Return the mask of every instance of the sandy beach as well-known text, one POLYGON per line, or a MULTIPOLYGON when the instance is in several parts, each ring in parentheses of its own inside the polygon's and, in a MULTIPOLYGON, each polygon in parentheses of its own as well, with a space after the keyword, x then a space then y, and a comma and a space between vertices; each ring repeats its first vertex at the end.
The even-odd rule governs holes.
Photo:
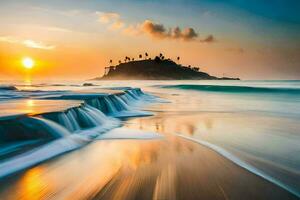
POLYGON ((234 164, 213 151, 198 144, 173 136, 167 136, 161 140, 130 140, 98 141, 86 147, 80 151, 76 151, 61 157, 37 166, 7 180, 1 182, 1 199, 298 199, 286 191, 251 173, 234 164))

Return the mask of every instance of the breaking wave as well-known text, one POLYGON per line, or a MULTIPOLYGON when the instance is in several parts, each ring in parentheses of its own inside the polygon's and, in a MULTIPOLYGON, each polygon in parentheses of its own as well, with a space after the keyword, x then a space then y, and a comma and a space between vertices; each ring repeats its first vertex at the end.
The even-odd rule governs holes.
MULTIPOLYGON (((38 113, 31 113, 29 110, 28 113, 0 115, 0 177, 6 176, 58 155, 81 147, 96 139, 102 139, 99 136, 114 128, 121 126, 121 120, 118 118, 123 118, 152 115, 152 113, 140 110, 135 106, 137 102, 147 103, 155 101, 155 97, 144 93, 138 88, 128 88, 122 92, 114 94, 82 94, 66 92, 53 92, 51 96, 39 92, 31 95, 31 92, 20 93, 20 98, 35 98, 38 103, 42 99, 59 103, 66 101, 79 101, 80 103, 62 110, 56 110, 38 113)), ((118 137, 114 131, 113 138, 118 137)), ((109 135, 102 138, 110 139, 109 135)), ((121 139, 126 135, 120 136, 121 139)))

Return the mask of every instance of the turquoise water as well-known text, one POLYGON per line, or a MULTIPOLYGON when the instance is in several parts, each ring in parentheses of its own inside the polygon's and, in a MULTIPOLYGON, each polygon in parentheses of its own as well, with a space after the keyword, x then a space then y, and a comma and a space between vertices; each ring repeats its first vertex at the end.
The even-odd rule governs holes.
POLYGON ((168 94, 168 98, 176 104, 163 107, 164 111, 169 112, 169 116, 165 118, 164 124, 164 128, 189 138, 220 147, 222 151, 227 152, 245 162, 249 165, 253 173, 264 174, 282 186, 299 195, 300 189, 300 81, 197 81, 193 82, 189 81, 188 82, 172 83, 160 83, 155 86, 161 93, 168 94), (172 124, 182 124, 172 128, 172 124))

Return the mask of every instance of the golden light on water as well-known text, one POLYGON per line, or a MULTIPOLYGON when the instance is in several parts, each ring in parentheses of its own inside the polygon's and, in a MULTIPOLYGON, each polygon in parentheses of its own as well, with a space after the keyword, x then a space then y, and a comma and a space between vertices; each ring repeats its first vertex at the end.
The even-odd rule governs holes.
POLYGON ((26 57, 22 59, 22 64, 24 68, 28 69, 32 69, 34 67, 34 63, 35 64, 33 59, 29 57, 26 57))
POLYGON ((31 99, 27 100, 26 103, 27 107, 31 107, 34 106, 34 101, 31 99))

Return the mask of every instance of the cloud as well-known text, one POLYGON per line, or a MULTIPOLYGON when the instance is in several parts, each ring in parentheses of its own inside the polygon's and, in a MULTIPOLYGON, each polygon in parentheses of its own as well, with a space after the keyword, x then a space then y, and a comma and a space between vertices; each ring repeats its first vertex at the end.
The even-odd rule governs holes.
POLYGON ((198 32, 197 34, 193 28, 186 28, 181 32, 179 32, 179 38, 181 38, 185 40, 190 40, 194 39, 198 37, 198 32))
POLYGON ((179 26, 168 28, 163 24, 154 22, 150 20, 146 20, 141 23, 136 24, 132 24, 126 25, 119 14, 114 12, 96 12, 98 17, 98 21, 103 24, 109 24, 108 29, 114 31, 122 29, 122 33, 129 35, 143 35, 143 34, 156 39, 167 39, 187 41, 199 41, 205 43, 211 43, 216 41, 214 35, 208 35, 205 39, 201 39, 195 29, 191 27, 184 28, 183 31, 179 26))
POLYGON ((131 25, 124 29, 123 33, 130 35, 139 35, 144 34, 156 39, 169 39, 187 41, 197 41, 209 43, 216 41, 213 35, 210 35, 203 39, 199 39, 199 34, 196 32, 194 28, 188 27, 183 29, 183 30, 179 27, 177 26, 173 28, 166 28, 163 24, 152 22, 154 21, 149 20, 145 20, 143 23, 135 25, 131 25))
POLYGON ((199 41, 206 43, 216 42, 214 41, 216 41, 215 37, 212 35, 208 35, 207 37, 199 41))
POLYGON ((27 39, 28 40, 22 40, 15 37, 9 36, 0 36, 0 42, 4 42, 16 44, 20 44, 25 46, 29 48, 33 48, 47 50, 52 50, 57 47, 56 46, 47 44, 40 42, 27 39))
POLYGON ((152 21, 148 20, 147 20, 143 22, 141 26, 141 31, 145 33, 150 35, 151 36, 159 38, 163 38, 168 37, 169 34, 167 33, 165 28, 164 25, 160 24, 153 23, 152 21))
POLYGON ((118 13, 110 12, 96 12, 99 18, 98 21, 103 24, 109 24, 111 25, 107 28, 110 30, 118 30, 124 27, 125 25, 125 24, 121 19, 119 14, 118 13))
POLYGON ((141 35, 142 33, 140 27, 140 25, 131 25, 127 26, 126 28, 124 28, 122 32, 126 35, 134 36, 141 35))
POLYGON ((120 20, 120 15, 118 13, 110 12, 96 12, 96 14, 97 14, 99 18, 99 22, 106 24, 109 23, 119 20, 120 20))
POLYGON ((125 24, 120 20, 118 20, 114 22, 109 26, 110 31, 111 30, 117 30, 123 28, 125 24))
POLYGON ((146 34, 147 34, 152 37, 162 39, 166 38, 175 39, 181 39, 186 41, 195 39, 199 36, 198 35, 194 29, 190 27, 186 28, 183 30, 181 30, 178 26, 174 28, 170 28, 168 29, 162 24, 156 23, 152 21, 148 20, 146 20, 142 23, 141 27, 141 31, 146 34))
POLYGON ((53 45, 48 45, 41 42, 37 42, 32 40, 24 40, 23 43, 26 47, 33 48, 48 50, 51 50, 55 48, 55 46, 53 45))

